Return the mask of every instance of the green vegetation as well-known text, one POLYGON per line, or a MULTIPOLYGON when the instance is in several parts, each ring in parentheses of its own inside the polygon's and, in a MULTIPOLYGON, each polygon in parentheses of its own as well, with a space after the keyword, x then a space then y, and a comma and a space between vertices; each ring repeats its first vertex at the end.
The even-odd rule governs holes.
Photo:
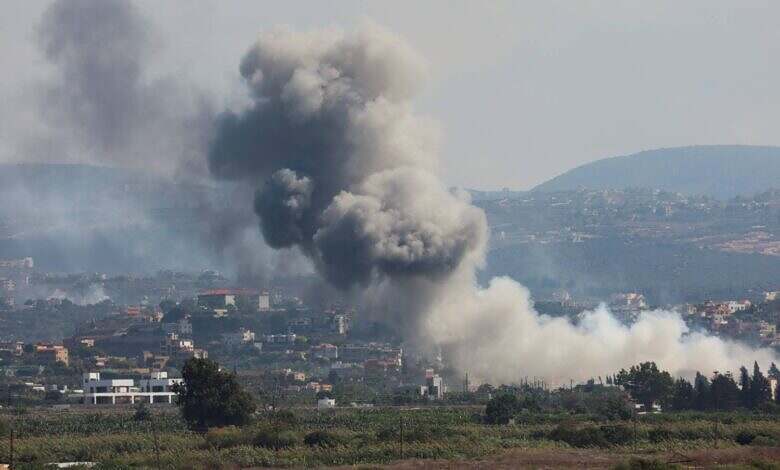
MULTIPOLYGON (((190 431, 176 413, 152 407, 153 413, 149 420, 136 420, 134 410, 108 413, 52 413, 30 412, 24 415, 0 417, 17 430, 16 453, 18 462, 37 464, 56 461, 95 461, 107 463, 123 462, 117 468, 156 467, 158 455, 162 468, 233 468, 237 466, 299 466, 381 464, 404 458, 437 459, 467 459, 493 456, 510 449, 589 449, 615 455, 617 460, 628 462, 622 468, 662 468, 628 461, 635 452, 651 455, 670 451, 687 452, 697 449, 775 446, 780 440, 780 415, 761 414, 744 412, 716 413, 687 412, 640 416, 636 421, 614 421, 590 415, 539 413, 525 413, 523 423, 504 425, 487 424, 482 407, 424 407, 416 409, 383 408, 371 409, 343 409, 318 412, 311 409, 255 414, 251 423, 242 427, 230 426, 214 428, 203 434, 190 431)), ((0 456, 8 455, 8 443, 4 439, 0 443, 0 456)))
POLYGON ((183 384, 177 384, 174 389, 178 394, 177 402, 181 410, 182 417, 192 429, 204 430, 213 426, 242 425, 247 423, 255 409, 252 396, 243 390, 236 379, 235 375, 221 370, 216 362, 205 359, 192 358, 185 363, 182 369, 183 384))

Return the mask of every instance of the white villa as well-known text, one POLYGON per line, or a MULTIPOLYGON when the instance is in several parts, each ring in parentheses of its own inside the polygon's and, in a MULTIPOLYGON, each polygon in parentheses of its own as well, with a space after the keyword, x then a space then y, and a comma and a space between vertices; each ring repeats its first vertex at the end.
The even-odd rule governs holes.
POLYGON ((176 394, 171 390, 174 384, 181 383, 182 379, 178 378, 168 378, 167 372, 153 372, 149 378, 140 380, 137 386, 134 379, 102 379, 97 371, 83 374, 84 404, 133 404, 142 402, 149 403, 173 403, 173 398, 176 394))

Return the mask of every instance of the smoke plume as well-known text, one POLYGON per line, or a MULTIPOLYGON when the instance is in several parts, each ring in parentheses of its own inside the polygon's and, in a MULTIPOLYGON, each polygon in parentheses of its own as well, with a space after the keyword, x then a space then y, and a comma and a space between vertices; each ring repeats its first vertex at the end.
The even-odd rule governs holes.
POLYGON ((494 279, 487 288, 478 287, 475 275, 483 262, 488 236, 485 216, 462 195, 448 191, 436 177, 438 129, 434 123, 413 113, 411 102, 426 73, 420 59, 401 39, 369 23, 351 35, 334 31, 303 33, 281 30, 263 34, 245 56, 239 69, 253 96, 253 105, 244 112, 223 114, 209 153, 209 168, 217 178, 249 182, 257 186, 254 205, 265 240, 274 248, 298 247, 313 261, 320 274, 334 286, 359 293, 364 311, 396 326, 417 344, 441 346, 457 368, 489 381, 509 383, 529 374, 567 382, 617 370, 642 360, 653 360, 678 374, 736 367, 740 364, 774 359, 769 351, 757 351, 699 333, 689 333, 678 315, 668 312, 647 312, 633 327, 622 326, 603 308, 587 313, 577 325, 563 319, 542 316, 535 312, 527 290, 508 278, 494 279))
POLYGON ((153 31, 133 4, 120 0, 71 0, 54 2, 45 12, 39 27, 39 43, 44 56, 56 68, 53 78, 45 84, 40 105, 42 115, 67 144, 66 148, 80 160, 84 154, 89 162, 152 170, 170 175, 180 171, 195 171, 208 137, 213 116, 206 97, 187 85, 185 81, 153 76, 149 71, 156 47, 153 31))
POLYGON ((70 259, 72 239, 92 249, 82 250, 67 270, 100 269, 107 263, 114 269, 140 269, 146 272, 164 268, 184 269, 213 268, 230 270, 247 283, 263 283, 274 269, 275 258, 289 259, 295 255, 271 253, 258 233, 253 219, 252 188, 243 182, 215 184, 206 167, 206 154, 214 127, 213 97, 189 83, 186 77, 154 73, 162 45, 156 30, 135 4, 122 0, 56 0, 45 10, 37 29, 37 45, 51 72, 41 83, 34 84, 36 101, 31 103, 43 131, 15 143, 23 162, 82 163, 136 170, 119 172, 127 180, 122 186, 99 191, 86 187, 77 203, 60 196, 47 198, 40 187, 0 188, 3 197, 18 193, 25 205, 0 204, 0 218, 4 211, 43 213, 52 223, 43 238, 55 240, 63 259, 70 259), (116 252, 128 254, 126 263, 108 262, 116 252), (87 209, 102 226, 85 219, 87 209), (120 196, 109 200, 104 195, 107 191, 120 196))

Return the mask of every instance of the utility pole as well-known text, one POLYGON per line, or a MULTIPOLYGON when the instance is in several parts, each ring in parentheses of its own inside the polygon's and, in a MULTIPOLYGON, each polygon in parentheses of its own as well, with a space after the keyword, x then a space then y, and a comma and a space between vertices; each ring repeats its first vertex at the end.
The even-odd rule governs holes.
POLYGON ((404 429, 403 416, 399 412, 399 419, 400 433, 399 431, 400 439, 400 452, 401 458, 403 461, 404 457, 404 448, 403 450, 404 438, 403 433, 404 429))
POLYGON ((158 470, 162 469, 160 458, 160 454, 159 439, 153 410, 150 410, 150 420, 153 437, 153 443, 154 441, 156 463, 158 470))
POLYGON ((9 446, 9 470, 13 470, 14 466, 14 429, 12 425, 9 434, 9 441, 10 439, 9 446))

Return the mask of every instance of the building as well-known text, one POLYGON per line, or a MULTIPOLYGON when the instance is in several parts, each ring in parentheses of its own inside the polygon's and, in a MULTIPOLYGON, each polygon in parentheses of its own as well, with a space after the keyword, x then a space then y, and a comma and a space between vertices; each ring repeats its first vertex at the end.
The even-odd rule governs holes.
POLYGON ((317 409, 320 410, 327 409, 331 409, 336 407, 336 403, 335 399, 324 397, 325 398, 318 399, 317 405, 317 409))
POLYGON ((82 387, 84 391, 84 404, 131 404, 143 402, 148 403, 173 403, 176 393, 172 391, 175 384, 183 383, 180 378, 169 378, 166 372, 153 372, 148 379, 139 380, 137 385, 133 379, 102 379, 97 371, 83 374, 82 387))
POLYGON ((433 373, 430 377, 426 377, 427 393, 428 397, 432 399, 443 399, 446 392, 446 387, 441 376, 433 373))
POLYGON ((236 295, 229 289, 214 289, 198 294, 197 299, 197 303, 199 307, 210 309, 217 311, 226 311, 229 306, 236 307, 236 295))
POLYGON ((125 314, 130 317, 140 317, 142 313, 142 307, 140 306, 126 306, 124 310, 125 314))
POLYGON ((264 335, 262 340, 266 343, 273 344, 294 344, 296 340, 297 335, 293 333, 283 334, 264 335))
POLYGON ((62 362, 66 367, 69 363, 69 354, 68 349, 61 345, 55 345, 39 343, 35 347, 35 356, 42 362, 51 363, 62 362))
POLYGON ((312 355, 315 357, 320 357, 328 359, 338 359, 338 347, 332 344, 326 343, 321 344, 311 348, 312 355))
POLYGON ((752 303, 748 300, 744 300, 740 301, 730 301, 726 302, 726 308, 728 308, 729 314, 733 314, 740 311, 744 311, 751 307, 752 303))
POLYGON ((270 295, 268 291, 264 291, 260 293, 258 307, 259 311, 264 312, 270 311, 270 295))
POLYGON ((174 333, 182 337, 191 337, 193 332, 192 328, 192 324, 189 320, 185 318, 178 321, 179 322, 166 323, 162 323, 162 328, 166 335, 174 333))
POLYGON ((623 293, 611 295, 610 306, 616 309, 633 310, 642 310, 648 307, 645 296, 643 294, 634 292, 623 293))
POLYGON ((6 259, 0 260, 0 268, 11 269, 34 269, 34 260, 30 257, 20 259, 6 259))
POLYGON ((338 314, 333 316, 333 328, 334 332, 340 335, 344 335, 348 333, 349 327, 349 316, 342 314, 338 314))
POLYGON ((232 333, 228 333, 222 334, 223 340, 226 345, 233 347, 248 343, 253 343, 255 340, 255 333, 250 330, 244 328, 240 328, 238 332, 232 333))
POLYGON ((270 310, 270 295, 266 292, 261 293, 253 289, 223 288, 209 290, 198 294, 197 299, 200 307, 217 311, 219 313, 225 313, 229 307, 238 307, 241 305, 260 311, 266 311, 270 310))

